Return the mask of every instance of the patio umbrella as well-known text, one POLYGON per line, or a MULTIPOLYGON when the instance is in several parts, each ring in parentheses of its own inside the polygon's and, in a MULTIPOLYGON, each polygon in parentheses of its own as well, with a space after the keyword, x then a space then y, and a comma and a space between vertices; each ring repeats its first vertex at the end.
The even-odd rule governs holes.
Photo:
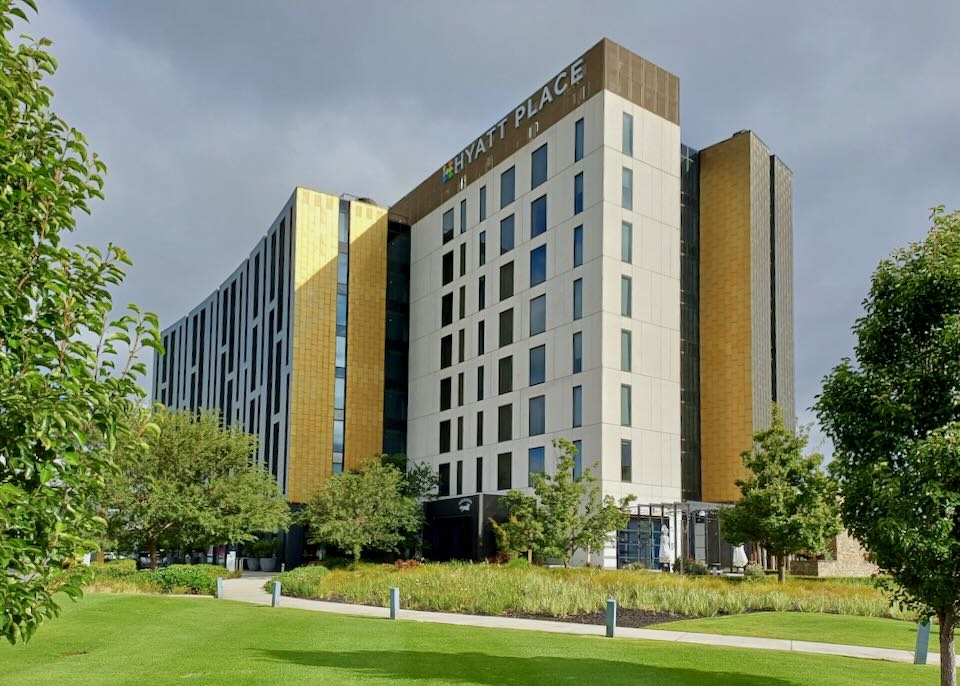
POLYGON ((674 561, 673 547, 671 538, 670 529, 665 523, 661 528, 659 562, 662 564, 671 565, 674 561))
POLYGON ((744 568, 747 564, 748 561, 743 544, 740 544, 733 549, 732 564, 734 568, 744 568))

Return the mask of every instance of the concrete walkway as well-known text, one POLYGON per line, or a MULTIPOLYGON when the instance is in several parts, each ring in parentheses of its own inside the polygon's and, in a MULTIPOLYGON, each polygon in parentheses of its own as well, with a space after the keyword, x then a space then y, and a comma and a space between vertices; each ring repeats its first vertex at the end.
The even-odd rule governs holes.
MULTIPOLYGON (((616 627, 616 637, 754 649, 798 652, 913 663, 913 651, 883 648, 765 638, 621 627, 616 627)), ((410 610, 402 609, 402 598, 399 619, 478 627, 540 631, 554 633, 600 636, 605 636, 605 626, 545 620, 410 610)), ((224 580, 224 599, 267 605, 271 604, 271 595, 262 588, 276 574, 246 572, 242 578, 224 580)), ((389 616, 389 608, 303 599, 284 596, 279 603, 281 607, 357 616, 385 618, 389 616)), ((934 649, 928 655, 928 665, 939 665, 939 656, 934 649)))

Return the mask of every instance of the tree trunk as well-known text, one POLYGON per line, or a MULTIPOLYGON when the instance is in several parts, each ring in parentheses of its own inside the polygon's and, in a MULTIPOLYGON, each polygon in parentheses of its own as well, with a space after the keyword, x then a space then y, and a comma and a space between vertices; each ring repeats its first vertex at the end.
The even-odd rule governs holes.
POLYGON ((528 549, 527 552, 527 559, 528 563, 532 564, 532 549, 528 549))
POLYGON ((105 562, 103 549, 99 547, 96 553, 95 561, 100 564, 102 564, 105 562))
POLYGON ((353 555, 354 565, 360 561, 361 553, 361 546, 354 546, 352 551, 353 555))
POLYGON ((149 549, 150 569, 156 570, 158 566, 157 553, 157 548, 155 543, 149 543, 149 549))
POLYGON ((940 653, 941 675, 940 682, 941 686, 956 686, 956 661, 954 637, 954 633, 957 617, 955 611, 952 607, 938 612, 940 644, 940 653))
POLYGON ((786 554, 782 554, 777 556, 778 573, 778 579, 781 584, 785 583, 786 579, 787 556, 786 554))

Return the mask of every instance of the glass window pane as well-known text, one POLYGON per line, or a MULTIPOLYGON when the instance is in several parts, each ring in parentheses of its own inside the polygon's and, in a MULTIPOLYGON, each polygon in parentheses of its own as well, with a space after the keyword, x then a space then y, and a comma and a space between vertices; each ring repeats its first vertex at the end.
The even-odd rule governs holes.
POLYGON ((445 212, 442 217, 442 242, 445 244, 454 238, 454 212, 452 208, 445 212))
POLYGON ((622 147, 622 152, 629 155, 633 155, 633 116, 627 113, 623 113, 622 147))
POLYGON ((573 472, 573 478, 579 481, 582 477, 582 440, 575 440, 573 443, 575 450, 573 472))
POLYGON ((479 193, 479 221, 483 222, 486 218, 486 186, 481 186, 479 193))
POLYGON ((632 263, 633 231, 632 223, 624 221, 622 225, 621 257, 623 262, 632 263))
POLYGON ((529 350, 529 386, 541 384, 545 382, 545 345, 540 345, 529 350))
POLYGON ((583 296, 582 291, 582 279, 576 279, 573 283, 573 319, 576 320, 582 318, 582 300, 583 296))
POLYGON ((480 365, 477 369, 477 401, 483 400, 484 396, 484 366, 480 365))
POLYGON ((627 482, 632 481, 632 445, 630 440, 621 440, 621 480, 627 482))
POLYGON ((500 185, 500 208, 502 209, 511 203, 515 198, 515 167, 512 167, 501 174, 500 185))
POLYGON ((513 296, 514 290, 514 264, 512 261, 501 266, 499 272, 499 285, 500 291, 499 296, 501 301, 513 296))
POLYGON ((501 347, 509 345, 513 342, 513 308, 500 312, 499 319, 499 344, 501 347))
POLYGON ((485 350, 485 322, 481 320, 478 322, 477 339, 477 345, 478 347, 477 354, 480 355, 484 354, 485 350))
POLYGON ((497 490, 506 490, 512 488, 512 458, 511 453, 498 453, 497 470, 497 490))
POLYGON ((335 392, 334 407, 337 409, 345 409, 345 378, 336 377, 335 380, 335 392))
POLYGON ((485 307, 485 276, 480 276, 478 282, 478 310, 483 310, 485 307))
POLYGON ((513 389, 513 372, 512 355, 499 359, 498 366, 498 394, 510 393, 513 389))
POLYGON ((574 145, 575 161, 578 161, 582 159, 584 154, 584 121, 581 117, 575 124, 575 143, 574 145))
POLYGON ((631 426, 632 422, 632 394, 630 385, 623 384, 621 387, 621 426, 631 426))
POLYGON ((632 316, 632 281, 631 277, 621 276, 621 314, 624 316, 632 316))
POLYGON ((622 371, 632 371, 632 333, 628 330, 621 330, 621 367, 622 371))
POLYGON ((583 225, 574 228, 573 265, 575 267, 582 265, 583 261, 583 225))
POLYGON ((443 463, 438 466, 438 496, 448 496, 450 493, 450 463, 443 463))
POLYGON ((529 435, 531 436, 544 434, 545 430, 545 396, 542 395, 529 398, 529 435))
POLYGON ((546 245, 543 245, 531 251, 530 256, 530 287, 537 285, 546 280, 546 245))
POLYGON ((443 255, 442 260, 442 284, 445 285, 449 284, 454 279, 454 253, 451 251, 443 255))
POLYGON ((546 181, 547 177, 547 145, 545 144, 532 153, 531 158, 531 189, 536 187, 546 181))
POLYGON ((449 367, 452 363, 453 338, 451 334, 441 338, 441 368, 449 367))
POLYGON ((583 173, 581 172, 575 176, 574 183, 574 214, 578 214, 583 211, 584 203, 584 184, 583 173))
POLYGON ((441 379, 440 384, 440 410, 443 411, 451 408, 452 388, 451 377, 441 379))
POLYGON ((575 386, 572 390, 572 427, 580 427, 582 424, 582 386, 575 386))
POLYGON ((498 441, 500 442, 512 440, 512 405, 508 404, 498 407, 498 441))
POLYGON ((580 373, 582 370, 582 332, 575 332, 573 336, 572 346, 573 350, 573 354, 572 373, 580 373))
POLYGON ((460 233, 465 232, 467 224, 467 204, 466 199, 462 199, 460 203, 460 233))
POLYGON ((530 301, 530 336, 536 335, 545 331, 546 317, 546 294, 536 297, 530 301))
POLYGON ((482 266, 486 263, 486 232, 482 230, 479 234, 479 265, 482 266))
POLYGON ((543 475, 545 472, 545 462, 544 457, 545 451, 543 447, 537 447, 528 449, 528 485, 533 486, 533 476, 537 474, 543 475))
POLYGON ((535 237, 543 233, 547 230, 547 196, 545 195, 535 200, 531 204, 531 238, 535 237))
POLYGON ((439 425, 439 453, 446 453, 450 452, 451 426, 450 420, 442 420, 439 425))
POLYGON ((336 353, 335 366, 342 367, 346 367, 346 337, 342 336, 336 336, 336 353))
POLYGON ((347 294, 338 294, 337 299, 337 308, 336 315, 337 319, 336 322, 338 327, 345 327, 347 324, 347 294))
POLYGON ((340 420, 335 420, 333 424, 333 448, 334 452, 343 452, 344 432, 344 422, 340 420))
POLYGON ((633 200, 633 175, 631 169, 624 167, 622 170, 622 207, 629 210, 633 210, 632 198, 633 200))
POLYGON ((515 244, 514 228, 515 226, 514 215, 510 215, 501 221, 500 226, 500 253, 503 254, 513 249, 515 244))
POLYGON ((449 293, 442 296, 441 303, 441 325, 444 326, 449 325, 453 320, 453 293, 449 293))

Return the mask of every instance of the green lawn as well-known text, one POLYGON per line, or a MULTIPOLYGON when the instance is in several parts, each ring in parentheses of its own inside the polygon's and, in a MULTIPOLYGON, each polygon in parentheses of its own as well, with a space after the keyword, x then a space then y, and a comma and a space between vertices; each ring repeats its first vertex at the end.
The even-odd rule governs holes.
POLYGON ((44 625, 28 646, 0 646, 0 682, 21 686, 55 684, 270 684, 477 684, 493 686, 529 683, 568 684, 691 684, 765 686, 864 684, 937 684, 937 668, 845 658, 594 637, 584 637, 342 616, 197 598, 92 594, 77 605, 68 604, 61 618, 44 625))
MULTIPOLYGON (((917 628, 917 623, 883 618, 806 613, 767 612, 676 621, 649 627, 667 630, 810 641, 911 650, 915 648, 917 628)), ((928 650, 935 653, 939 650, 937 625, 931 627, 931 638, 928 650)))

